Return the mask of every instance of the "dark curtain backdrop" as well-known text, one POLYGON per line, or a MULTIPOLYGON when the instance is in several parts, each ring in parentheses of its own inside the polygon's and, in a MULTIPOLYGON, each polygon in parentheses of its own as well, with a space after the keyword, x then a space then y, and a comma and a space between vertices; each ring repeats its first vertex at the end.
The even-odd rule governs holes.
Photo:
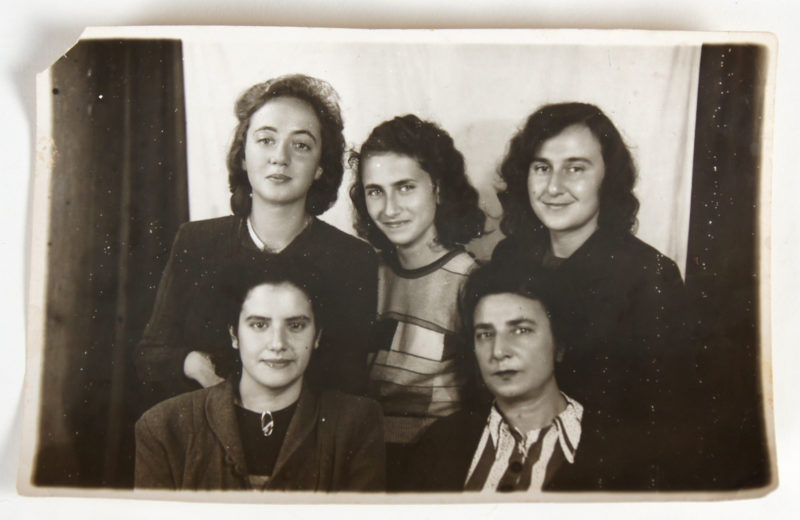
POLYGON ((765 485, 770 477, 763 413, 760 368, 758 277, 758 189, 770 189, 760 184, 760 162, 766 53, 762 47, 750 45, 706 45, 702 48, 693 171, 692 200, 686 281, 696 318, 696 359, 702 385, 698 400, 706 426, 706 435, 699 443, 707 489, 727 489, 750 488, 765 485))
POLYGON ((133 456, 133 423, 140 412, 132 361, 132 349, 141 336, 155 296, 155 291, 178 225, 188 219, 183 88, 181 42, 165 40, 88 40, 80 42, 52 66, 53 143, 55 152, 52 176, 44 362, 41 392, 40 444, 35 467, 35 485, 125 486, 132 485, 133 456))

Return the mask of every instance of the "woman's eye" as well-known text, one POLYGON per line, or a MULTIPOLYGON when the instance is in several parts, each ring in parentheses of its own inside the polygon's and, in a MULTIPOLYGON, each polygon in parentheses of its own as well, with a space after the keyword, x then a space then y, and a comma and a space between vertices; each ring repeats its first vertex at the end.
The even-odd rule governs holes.
POLYGON ((493 335, 493 333, 489 331, 480 331, 475 333, 475 339, 478 340, 483 340, 491 338, 493 335))
POLYGON ((298 332, 303 330, 307 327, 305 322, 291 322, 293 323, 289 323, 289 329, 293 331, 294 332, 298 332))
POLYGON ((532 329, 528 327, 515 327, 517 328, 513 329, 513 333, 516 335, 520 335, 527 334, 533 332, 533 329, 532 329))
POLYGON ((310 151, 312 147, 308 144, 304 142, 295 142, 294 144, 294 148, 299 151, 303 152, 310 151))
POLYGON ((568 172, 573 174, 577 174, 581 173, 585 171, 585 167, 583 166, 571 166, 568 170, 568 172))
POLYGON ((270 145, 275 143, 275 139, 273 137, 267 136, 261 136, 256 139, 257 144, 258 143, 264 145, 270 145))
POLYGON ((251 323, 251 327, 257 330, 262 330, 266 328, 268 324, 264 321, 255 321, 251 323))
POLYGON ((402 192, 409 192, 415 189, 415 185, 411 184, 404 184, 399 187, 399 191, 402 192))
POLYGON ((544 174, 548 172, 550 168, 546 165, 542 164, 534 164, 531 169, 532 172, 538 174, 544 174))
POLYGON ((367 197, 373 198, 377 197, 381 195, 381 190, 379 189, 373 188, 369 188, 365 190, 365 193, 367 197))

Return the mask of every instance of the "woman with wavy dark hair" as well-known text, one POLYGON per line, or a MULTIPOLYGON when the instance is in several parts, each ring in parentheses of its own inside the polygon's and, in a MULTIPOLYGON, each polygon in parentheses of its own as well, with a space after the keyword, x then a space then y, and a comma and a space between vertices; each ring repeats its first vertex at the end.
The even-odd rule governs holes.
POLYGON ((356 214, 355 225, 357 231, 380 251, 378 317, 369 374, 369 394, 379 400, 384 409, 388 487, 395 490, 410 448, 433 420, 459 410, 465 398, 468 373, 465 366, 465 345, 457 339, 460 326, 457 310, 458 293, 469 272, 477 265, 462 246, 482 233, 485 217, 478 205, 478 193, 470 184, 465 174, 463 157, 448 134, 436 125, 412 115, 405 115, 385 122, 375 127, 353 160, 356 171, 356 180, 350 191, 356 214))
POLYGON ((342 177, 345 142, 337 92, 324 80, 298 74, 279 77, 252 86, 238 98, 234 108, 238 123, 227 159, 233 216, 186 223, 179 230, 157 293, 155 306, 138 351, 137 368, 154 401, 200 386, 207 387, 229 375, 235 360, 231 355, 224 321, 215 311, 214 302, 219 296, 219 279, 255 265, 267 270, 274 258, 307 258, 316 272, 308 274, 325 280, 322 298, 328 311, 318 319, 325 334, 308 376, 319 384, 361 393, 367 381, 364 365, 369 327, 375 310, 377 260, 370 246, 316 218, 334 204, 342 177))
POLYGON ((616 474, 605 475, 607 488, 643 489, 676 485, 668 468, 669 452, 661 452, 663 442, 678 443, 678 426, 670 415, 682 407, 680 396, 689 388, 689 380, 677 381, 677 374, 688 375, 682 362, 687 343, 683 332, 685 304, 683 281, 675 263, 633 235, 639 203, 633 192, 636 175, 634 161, 617 128, 597 106, 581 103, 546 104, 529 117, 524 127, 513 137, 499 172, 507 187, 498 195, 504 210, 501 228, 507 236, 493 252, 492 263, 544 267, 560 289, 561 306, 571 309, 572 317, 563 362, 556 369, 561 388, 603 419, 601 436, 609 441, 609 451, 618 462, 616 474))

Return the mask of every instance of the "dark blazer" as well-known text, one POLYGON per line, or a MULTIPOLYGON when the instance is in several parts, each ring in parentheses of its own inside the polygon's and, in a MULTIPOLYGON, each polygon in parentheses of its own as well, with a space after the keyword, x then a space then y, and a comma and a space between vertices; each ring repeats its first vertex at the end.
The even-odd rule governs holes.
MULTIPOLYGON (((230 380, 215 386, 181 395, 159 404, 144 414, 136 424, 135 486, 139 488, 159 488, 193 490, 241 490, 250 488, 234 406, 234 387, 230 380)), ((375 401, 330 390, 318 392, 306 385, 303 389, 271 476, 265 489, 327 491, 375 491, 385 489, 385 458, 381 409, 375 401)))
POLYGON ((374 321, 377 304, 377 256, 368 244, 316 219, 279 254, 261 252, 250 239, 245 220, 236 216, 184 223, 177 233, 168 262, 160 282, 152 314, 136 353, 135 363, 141 384, 142 411, 169 397, 200 387, 183 375, 183 362, 189 351, 199 350, 210 354, 220 376, 228 377, 236 370, 238 360, 236 353, 231 347, 224 310, 226 280, 233 279, 243 270, 252 271, 255 265, 267 270, 274 258, 302 258, 316 270, 308 275, 320 278, 322 311, 317 318, 323 332, 321 343, 306 374, 307 379, 320 385, 358 394, 365 391, 367 378, 366 361, 370 327, 374 321))
POLYGON ((686 294, 679 271, 675 263, 631 234, 611 235, 598 230, 572 255, 555 268, 544 268, 544 260, 550 244, 547 235, 506 238, 494 251, 492 261, 502 264, 525 265, 552 279, 557 288, 557 313, 567 321, 562 340, 565 347, 564 359, 555 366, 559 388, 583 405, 596 430, 589 434, 606 445, 604 452, 617 463, 612 480, 619 489, 657 489, 671 486, 668 482, 680 468, 668 468, 679 454, 690 448, 693 437, 689 426, 692 390, 698 381, 690 358, 686 294))
MULTIPOLYGON (((489 408, 482 408, 478 410, 463 410, 436 421, 425 433, 416 448, 407 466, 404 491, 424 491, 447 492, 463 491, 469 468, 488 419, 489 408)), ((564 463, 543 486, 544 491, 602 490, 608 484, 604 476, 606 462, 596 443, 582 432, 574 463, 564 463)), ((582 431, 586 424, 585 418, 582 422, 582 431)))

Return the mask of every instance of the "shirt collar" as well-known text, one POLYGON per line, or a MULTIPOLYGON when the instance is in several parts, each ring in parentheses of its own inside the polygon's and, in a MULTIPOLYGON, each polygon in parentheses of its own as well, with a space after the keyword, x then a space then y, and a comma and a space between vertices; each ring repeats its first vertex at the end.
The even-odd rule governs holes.
POLYGON ((502 436, 510 436, 514 438, 517 448, 527 453, 531 445, 538 441, 541 434, 551 427, 557 432, 559 444, 566 459, 569 463, 573 463, 580 439, 581 433, 581 421, 583 413, 583 406, 577 401, 562 393, 567 402, 566 408, 556 416, 551 424, 544 428, 531 430, 524 433, 509 424, 495 403, 492 407, 487 422, 487 427, 489 431, 490 439, 496 449, 502 436))
POLYGON ((245 220, 248 232, 251 239, 255 245, 259 250, 263 251, 266 247, 262 240, 258 237, 251 223, 250 218, 245 218, 245 220))

